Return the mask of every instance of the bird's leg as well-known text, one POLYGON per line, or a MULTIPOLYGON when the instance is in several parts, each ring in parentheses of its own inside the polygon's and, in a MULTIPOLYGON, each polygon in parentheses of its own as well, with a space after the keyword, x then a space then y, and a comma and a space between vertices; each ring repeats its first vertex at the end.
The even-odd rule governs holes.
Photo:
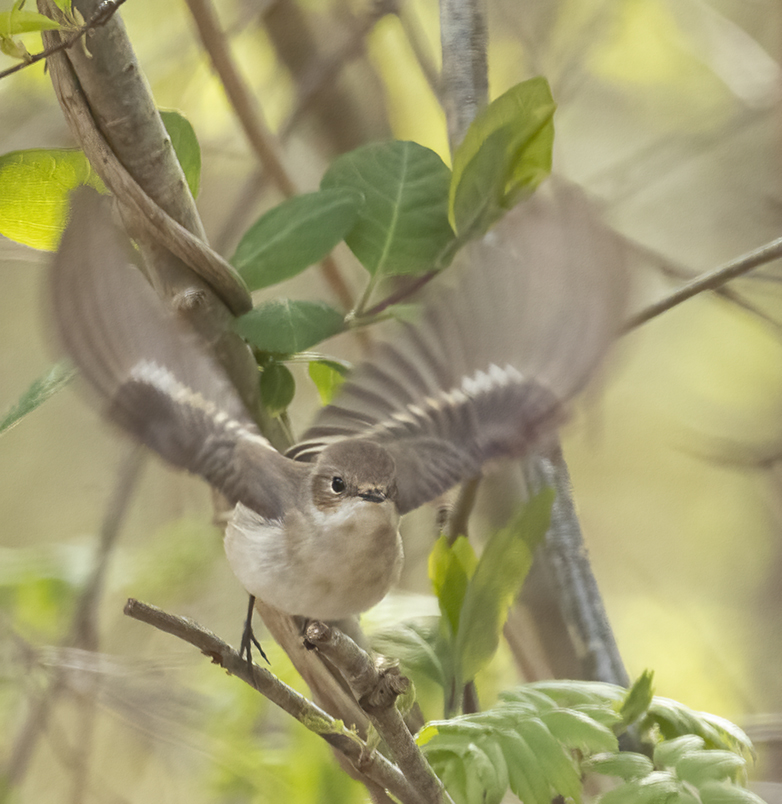
POLYGON ((258 641, 255 637, 252 628, 252 620, 254 611, 255 597, 250 594, 248 609, 240 646, 240 657, 246 657, 247 665, 251 667, 253 663, 252 654, 252 646, 255 646, 264 660, 269 664, 269 660, 258 641))

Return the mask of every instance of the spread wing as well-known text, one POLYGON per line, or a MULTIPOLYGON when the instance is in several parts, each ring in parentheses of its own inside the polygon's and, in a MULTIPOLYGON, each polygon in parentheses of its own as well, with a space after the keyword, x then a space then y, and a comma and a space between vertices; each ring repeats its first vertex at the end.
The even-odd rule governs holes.
POLYGON ((141 274, 128 261, 128 241, 113 225, 107 201, 91 190, 82 189, 74 193, 71 217, 51 269, 50 284, 55 322, 64 348, 103 401, 109 417, 172 464, 202 476, 233 503, 240 501, 262 515, 273 519, 281 516, 291 483, 291 473, 298 469, 292 461, 280 455, 258 431, 231 383, 196 333, 167 309, 141 274))
POLYGON ((625 255, 620 241, 599 220, 583 195, 573 189, 558 188, 551 197, 541 194, 512 211, 490 235, 472 247, 454 283, 446 287, 439 276, 425 293, 422 316, 416 324, 401 325, 349 379, 335 403, 323 409, 300 443, 287 454, 300 460, 310 460, 326 445, 342 438, 361 437, 379 441, 391 452, 397 464, 399 505, 402 514, 432 499, 459 482, 477 474, 488 460, 524 455, 542 434, 551 431, 563 418, 563 404, 584 386, 618 332, 626 294, 625 255))

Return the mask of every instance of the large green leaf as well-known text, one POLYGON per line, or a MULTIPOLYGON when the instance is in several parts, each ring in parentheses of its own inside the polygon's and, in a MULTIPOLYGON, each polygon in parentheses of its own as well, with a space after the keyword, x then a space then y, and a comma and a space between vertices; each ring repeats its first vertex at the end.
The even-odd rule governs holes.
POLYGON ((318 302, 284 299, 276 299, 263 303, 238 319, 234 323, 236 331, 258 350, 282 354, 294 354, 310 348, 323 340, 342 331, 344 324, 343 316, 336 310, 323 302, 318 302))
POLYGON ((104 185, 94 172, 82 151, 73 149, 32 149, 12 152, 0 156, 0 234, 16 242, 38 249, 49 251, 55 251, 67 222, 69 193, 80 185, 85 184, 106 193, 104 185))
POLYGON ((201 156, 200 147, 192 125, 180 112, 173 110, 160 110, 160 115, 171 141, 178 160, 183 171, 191 193, 195 199, 199 193, 201 166, 201 156))
POLYGON ((69 383, 75 375, 75 370, 70 366, 64 363, 57 363, 45 374, 34 381, 22 395, 13 407, 0 417, 0 434, 14 427, 25 416, 33 411, 63 387, 69 383))
POLYGON ((525 195, 529 195, 550 172, 554 134, 553 115, 556 108, 547 81, 542 78, 535 78, 517 85, 492 102, 473 122, 454 156, 454 164, 449 196, 449 216, 455 230, 461 237, 472 237, 480 235, 525 195))
POLYGON ((345 236, 355 223, 364 197, 353 189, 335 188, 290 198, 262 215, 244 234, 231 261, 245 280, 251 290, 267 287, 294 276, 325 257, 345 236))
POLYGON ((545 489, 527 502, 519 513, 507 527, 494 534, 487 544, 465 593, 456 640, 456 652, 460 682, 470 681, 495 653, 508 610, 518 594, 532 562, 533 551, 548 529, 554 493, 551 489, 545 489))
POLYGON ((328 169, 321 182, 321 189, 348 188, 362 194, 366 201, 359 213, 357 222, 344 240, 371 275, 420 274, 442 265, 442 256, 455 238, 448 220, 448 190, 450 182, 450 171, 435 152, 413 142, 393 141, 363 146, 337 158, 328 169))

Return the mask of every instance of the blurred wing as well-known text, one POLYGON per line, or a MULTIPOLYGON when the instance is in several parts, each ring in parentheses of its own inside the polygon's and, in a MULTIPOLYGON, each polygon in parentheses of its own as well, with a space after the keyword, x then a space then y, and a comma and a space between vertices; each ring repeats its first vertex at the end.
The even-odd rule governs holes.
POLYGON ((574 189, 559 188, 550 195, 541 193, 512 211, 485 239, 468 250, 468 262, 449 288, 440 276, 426 290, 421 320, 413 325, 401 325, 349 379, 335 403, 323 409, 301 442, 287 454, 300 460, 310 460, 326 445, 342 438, 363 437, 383 443, 397 461, 399 508, 404 513, 436 497, 455 484, 478 473, 489 459, 522 456, 544 432, 550 432, 563 418, 562 404, 581 389, 618 333, 627 287, 624 249, 618 238, 600 222, 585 197, 574 189))
POLYGON ((127 240, 114 227, 107 202, 87 189, 74 192, 71 218, 51 268, 50 283, 54 315, 62 344, 83 374, 104 400, 108 416, 168 461, 201 476, 234 503, 240 501, 267 518, 281 517, 295 464, 278 453, 260 434, 232 385, 195 332, 168 310, 139 272, 127 262, 127 240))

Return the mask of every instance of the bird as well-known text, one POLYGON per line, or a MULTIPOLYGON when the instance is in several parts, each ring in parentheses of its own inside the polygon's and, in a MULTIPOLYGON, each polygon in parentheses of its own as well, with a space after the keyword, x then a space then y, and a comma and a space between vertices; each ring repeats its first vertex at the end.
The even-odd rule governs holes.
POLYGON ((510 212, 488 235, 466 247, 457 262, 431 281, 421 294, 419 315, 413 321, 397 321, 346 381, 338 397, 322 409, 298 442, 283 455, 264 437, 220 364, 199 335, 162 301, 128 257, 128 238, 113 222, 109 201, 84 188, 74 194, 69 222, 51 266, 49 284, 54 320, 61 344, 98 396, 105 415, 171 464, 202 477, 234 506, 223 538, 229 565, 245 590, 254 597, 288 614, 335 621, 366 611, 382 599, 399 577, 403 561, 399 519, 499 460, 523 457, 564 421, 567 403, 597 371, 618 333, 627 295, 626 251, 620 239, 602 222, 583 192, 562 185, 536 194, 510 212))

